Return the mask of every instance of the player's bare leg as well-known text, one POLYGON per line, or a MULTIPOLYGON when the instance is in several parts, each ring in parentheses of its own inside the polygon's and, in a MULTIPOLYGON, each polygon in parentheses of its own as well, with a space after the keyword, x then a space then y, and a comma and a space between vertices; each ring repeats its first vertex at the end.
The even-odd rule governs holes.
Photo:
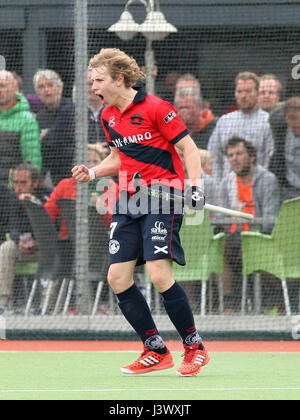
POLYGON ((118 294, 123 292, 130 288, 134 284, 133 277, 134 272, 136 264, 136 261, 128 261, 130 262, 119 263, 111 265, 108 272, 108 281, 115 294, 118 294))
POLYGON ((147 261, 146 266, 147 264, 147 269, 151 280, 153 284, 160 293, 162 293, 170 289, 174 285, 175 281, 173 277, 172 268, 172 261, 168 259, 160 259, 162 260, 147 261))

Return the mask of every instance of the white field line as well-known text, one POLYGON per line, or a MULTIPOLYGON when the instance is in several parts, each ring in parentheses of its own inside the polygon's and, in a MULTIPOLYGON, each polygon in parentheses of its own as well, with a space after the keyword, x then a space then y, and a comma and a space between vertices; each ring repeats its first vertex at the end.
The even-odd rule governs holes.
POLYGON ((220 388, 139 388, 135 389, 131 388, 127 389, 121 388, 113 388, 107 389, 103 388, 97 389, 41 389, 43 390, 35 389, 26 389, 4 390, 0 390, 0 394, 27 393, 27 394, 40 393, 96 393, 129 392, 148 392, 150 391, 159 392, 163 391, 170 392, 178 391, 183 392, 234 392, 244 391, 246 392, 257 391, 300 391, 300 386, 298 387, 242 387, 220 388))

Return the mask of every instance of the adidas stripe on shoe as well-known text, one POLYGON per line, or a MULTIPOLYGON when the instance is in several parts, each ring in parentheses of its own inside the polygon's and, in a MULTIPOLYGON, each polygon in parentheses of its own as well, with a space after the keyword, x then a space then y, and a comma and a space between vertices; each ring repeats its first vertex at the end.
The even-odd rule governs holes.
POLYGON ((174 365, 173 359, 171 354, 168 350, 166 354, 160 354, 150 350, 146 347, 144 347, 144 350, 140 357, 134 362, 128 365, 121 368, 121 372, 128 374, 141 374, 161 370, 172 368, 174 365))
POLYGON ((178 376, 194 376, 198 374, 204 366, 208 364, 210 360, 210 357, 204 347, 201 351, 198 346, 200 345, 196 344, 192 346, 184 346, 185 351, 184 355, 184 359, 180 367, 176 372, 178 376))

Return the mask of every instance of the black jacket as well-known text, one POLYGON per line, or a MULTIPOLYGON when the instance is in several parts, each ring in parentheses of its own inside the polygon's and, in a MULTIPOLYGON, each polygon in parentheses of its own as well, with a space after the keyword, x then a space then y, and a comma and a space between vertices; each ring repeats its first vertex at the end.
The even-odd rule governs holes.
POLYGON ((55 138, 54 134, 54 130, 56 123, 56 121, 64 107, 71 102, 71 99, 66 98, 62 98, 60 106, 55 110, 45 107, 38 113, 36 117, 38 121, 41 132, 46 129, 47 133, 41 141, 41 146, 43 162, 43 174, 45 175, 49 169, 52 177, 53 166, 57 157, 56 151, 53 147, 55 138))
POLYGON ((286 171, 285 148, 286 136, 288 127, 285 118, 284 111, 283 107, 279 107, 270 113, 269 120, 273 135, 274 141, 274 152, 270 162, 269 170, 276 175, 278 180, 281 187, 285 187, 289 185, 286 176, 286 171))
POLYGON ((67 98, 61 98, 61 103, 59 107, 55 109, 50 109, 46 107, 40 110, 36 116, 37 120, 39 124, 40 130, 49 129, 49 130, 53 128, 57 118, 62 108, 71 102, 71 99, 67 98))
MULTIPOLYGON (((70 177, 72 167, 74 166, 75 150, 76 146, 75 141, 75 106, 73 103, 69 103, 61 109, 56 119, 55 125, 51 133, 51 146, 47 151, 47 166, 51 173, 51 177, 54 184, 55 185, 64 178, 70 177)), ((101 122, 101 109, 98 119, 95 120, 94 115, 88 107, 88 142, 92 144, 106 141, 106 137, 101 122)), ((45 148, 43 149, 46 154, 45 148)))
MULTIPOLYGON (((9 207, 10 211, 9 220, 9 230, 10 236, 13 241, 18 244, 20 240, 20 236, 25 233, 33 233, 33 231, 29 220, 24 207, 22 203, 13 192, 10 197, 9 207)), ((36 198, 41 201, 44 205, 49 198, 52 190, 48 188, 42 188, 34 193, 36 198)))
POLYGON ((10 207, 10 203, 13 196, 13 195, 12 191, 8 188, 6 184, 2 183, 0 183, 0 241, 4 241, 6 238, 6 233, 8 233, 9 229, 9 223, 10 207))
POLYGON ((197 133, 192 133, 190 134, 196 144, 198 148, 205 149, 207 149, 208 143, 214 129, 215 129, 218 119, 219 118, 214 118, 210 123, 205 126, 202 130, 197 133))

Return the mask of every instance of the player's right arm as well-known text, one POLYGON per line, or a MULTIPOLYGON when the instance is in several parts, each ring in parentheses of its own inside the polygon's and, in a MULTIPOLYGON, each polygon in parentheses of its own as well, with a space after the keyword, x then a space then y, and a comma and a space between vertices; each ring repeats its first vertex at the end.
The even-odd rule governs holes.
MULTIPOLYGON (((92 169, 95 173, 95 177, 98 178, 118 175, 120 166, 121 164, 119 155, 116 148, 111 148, 111 152, 109 156, 104 159, 101 163, 92 169)), ((88 167, 84 165, 78 165, 80 166, 75 166, 72 170, 73 177, 76 181, 84 183, 88 183, 91 179, 90 172, 88 167)))

